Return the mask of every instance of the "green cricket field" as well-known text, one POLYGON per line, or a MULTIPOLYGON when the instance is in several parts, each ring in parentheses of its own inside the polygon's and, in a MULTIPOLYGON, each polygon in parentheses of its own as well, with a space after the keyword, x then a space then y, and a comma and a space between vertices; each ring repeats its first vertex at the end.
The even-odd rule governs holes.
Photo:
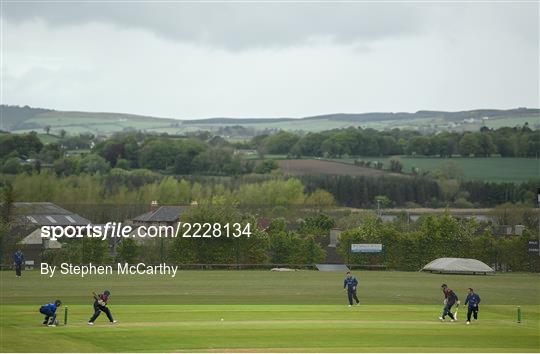
MULTIPOLYGON (((0 351, 5 352, 179 352, 186 351, 285 352, 540 352, 540 276, 536 274, 499 274, 488 276, 427 274, 413 272, 355 271, 354 275, 359 279, 360 306, 348 307, 342 273, 309 271, 285 272, 255 271, 208 271, 179 271, 174 279, 168 276, 98 275, 83 277, 58 275, 52 278, 40 275, 38 271, 26 271, 21 278, 15 278, 14 272, 0 271, 1 298, 0 315, 0 351), (442 293, 439 286, 444 282, 453 289, 463 303, 468 286, 475 288, 481 297, 479 321, 465 325, 466 309, 461 305, 458 314, 458 321, 441 323, 438 319, 442 310, 442 293), (59 298, 68 309, 68 324, 54 328, 43 326, 39 306, 59 298), (92 291, 101 292, 106 289, 111 291, 109 307, 118 323, 111 326, 103 313, 92 327, 86 324, 92 313, 92 291), (521 323, 517 323, 517 306, 523 314, 521 323)), ((64 311, 62 306, 57 314, 63 323, 64 311)))

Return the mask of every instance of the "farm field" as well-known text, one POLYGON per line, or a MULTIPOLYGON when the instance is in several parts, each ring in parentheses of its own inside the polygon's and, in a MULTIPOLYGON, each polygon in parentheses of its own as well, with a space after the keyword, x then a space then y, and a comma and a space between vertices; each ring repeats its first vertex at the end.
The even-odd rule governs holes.
POLYGON ((362 305, 350 308, 346 306, 346 295, 342 289, 343 274, 312 271, 284 272, 256 271, 180 271, 175 278, 164 276, 91 276, 83 278, 72 276, 43 277, 37 271, 25 272, 23 278, 16 279, 12 272, 1 272, 2 305, 0 312, 1 352, 26 351, 90 352, 130 351, 303 351, 380 352, 391 351, 464 352, 537 352, 539 348, 540 307, 538 274, 497 274, 492 276, 444 275, 408 272, 355 271, 360 281, 359 295, 362 305), (480 321, 467 327, 463 321, 464 310, 460 310, 459 321, 440 323, 437 319, 441 310, 442 295, 439 287, 442 282, 448 283, 462 299, 468 286, 474 286, 482 297, 480 321), (49 329, 40 325, 42 319, 37 311, 39 305, 60 297, 69 308, 69 324, 49 329), (91 291, 101 291, 106 288, 112 291, 110 308, 119 323, 110 326, 104 318, 98 318, 94 327, 85 325, 92 312, 91 291), (516 323, 516 308, 522 306, 524 317, 523 324, 516 323))
POLYGON ((331 161, 354 164, 354 159, 368 161, 380 161, 384 163, 384 168, 388 168, 391 159, 399 159, 403 164, 405 173, 410 173, 413 167, 432 172, 445 166, 445 164, 454 163, 463 170, 464 178, 468 180, 478 180, 498 182, 523 182, 540 177, 540 159, 528 158, 502 158, 498 157, 482 158, 470 158, 454 157, 449 159, 424 157, 409 157, 401 156, 399 157, 362 157, 342 159, 332 159, 331 161))
POLYGON ((405 176, 403 175, 395 174, 371 168, 356 166, 351 163, 346 164, 334 161, 311 159, 291 159, 289 160, 278 160, 278 165, 285 175, 317 175, 321 174, 340 175, 363 176, 375 176, 390 175, 405 176))

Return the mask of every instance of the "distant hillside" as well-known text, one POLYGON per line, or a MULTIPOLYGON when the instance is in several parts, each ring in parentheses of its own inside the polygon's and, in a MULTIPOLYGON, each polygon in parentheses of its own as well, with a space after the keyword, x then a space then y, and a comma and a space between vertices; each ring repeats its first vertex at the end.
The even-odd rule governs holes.
POLYGON ((2 120, 2 125, 1 129, 6 130, 15 130, 20 122, 23 122, 36 116, 46 113, 53 112, 53 110, 48 109, 36 108, 32 108, 28 106, 21 107, 17 106, 1 105, 0 109, 2 120))
POLYGON ((397 128, 418 130, 426 132, 449 131, 476 131, 483 126, 492 128, 521 126, 527 122, 532 129, 540 129, 540 110, 524 108, 505 110, 482 109, 456 112, 432 111, 419 111, 414 113, 400 112, 380 112, 353 114, 342 113, 330 114, 300 118, 212 118, 196 120, 163 118, 120 113, 60 111, 49 109, 2 105, 0 107, 2 118, 2 125, 0 129, 13 132, 41 131, 50 126, 50 132, 57 133, 63 129, 69 134, 77 134, 83 132, 89 132, 100 135, 107 135, 123 131, 142 131, 159 133, 180 134, 201 130, 205 130, 228 137, 243 137, 280 130, 304 132, 312 132, 353 126, 381 130, 397 128))
POLYGON ((415 113, 399 112, 395 113, 391 112, 385 113, 373 112, 375 113, 347 114, 344 113, 324 115, 302 118, 308 120, 316 120, 325 119, 337 121, 358 122, 380 121, 397 120, 436 118, 440 118, 449 121, 456 121, 473 118, 478 119, 485 117, 495 118, 498 117, 522 117, 539 116, 540 109, 517 108, 519 109, 501 110, 485 109, 466 111, 451 112, 437 111, 419 111, 415 113))

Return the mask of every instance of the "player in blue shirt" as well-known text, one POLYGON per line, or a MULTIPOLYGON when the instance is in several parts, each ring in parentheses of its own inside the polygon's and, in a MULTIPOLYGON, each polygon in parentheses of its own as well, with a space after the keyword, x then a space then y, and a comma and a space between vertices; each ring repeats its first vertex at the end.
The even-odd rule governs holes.
POLYGON ((50 327, 55 327, 56 325, 56 313, 57 309, 61 306, 61 301, 59 300, 55 300, 55 302, 46 304, 40 307, 40 310, 39 310, 41 314, 45 315, 45 318, 42 325, 46 325, 50 327))
POLYGON ((24 262, 25 261, 24 256, 21 250, 17 250, 13 255, 13 261, 15 266, 16 276, 17 277, 21 277, 22 275, 22 270, 24 262))
POLYGON ((344 290, 346 289, 348 294, 349 306, 350 308, 353 304, 353 299, 355 300, 357 305, 359 305, 359 300, 357 296, 356 291, 358 283, 357 279, 353 276, 352 275, 350 271, 349 270, 346 274, 346 278, 344 280, 344 290))
POLYGON ((468 305, 467 320, 466 325, 470 324, 471 317, 471 313, 473 316, 475 321, 476 319, 477 321, 478 317, 479 304, 481 301, 480 296, 474 292, 473 288, 468 288, 469 292, 465 301, 465 305, 468 305))

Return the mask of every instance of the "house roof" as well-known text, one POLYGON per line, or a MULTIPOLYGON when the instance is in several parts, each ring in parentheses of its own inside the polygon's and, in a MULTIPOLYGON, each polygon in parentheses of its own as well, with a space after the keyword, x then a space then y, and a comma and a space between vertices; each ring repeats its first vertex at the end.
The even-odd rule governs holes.
POLYGON ((138 222, 173 222, 179 219, 180 215, 188 210, 188 206, 160 206, 155 210, 138 216, 133 219, 133 221, 138 222))
POLYGON ((56 240, 44 239, 41 236, 41 229, 37 229, 35 230, 20 241, 19 244, 28 245, 40 245, 44 244, 45 248, 48 249, 59 249, 62 247, 61 243, 56 240))
POLYGON ((91 223, 89 220, 79 215, 62 208, 54 203, 46 202, 14 202, 14 211, 15 217, 19 223, 37 226, 41 226, 56 225, 60 226, 77 225, 85 225, 91 223))

